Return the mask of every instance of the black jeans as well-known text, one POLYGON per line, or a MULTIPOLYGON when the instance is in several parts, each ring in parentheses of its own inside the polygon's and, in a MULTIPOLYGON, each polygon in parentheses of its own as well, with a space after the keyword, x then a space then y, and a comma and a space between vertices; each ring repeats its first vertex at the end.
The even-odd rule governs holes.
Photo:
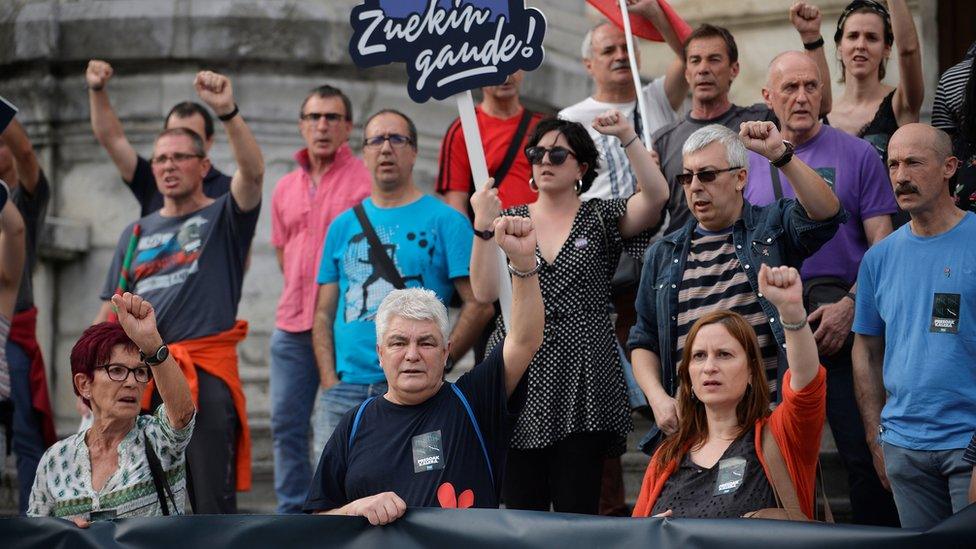
POLYGON ((856 524, 899 527, 899 520, 892 494, 882 486, 876 472, 867 444, 861 416, 855 398, 852 368, 851 351, 853 337, 849 337, 844 346, 835 355, 819 357, 827 372, 827 417, 842 463, 847 471, 853 522, 856 524))
POLYGON ((550 447, 539 449, 510 449, 503 484, 503 498, 506 508, 515 509, 549 511, 551 505, 554 511, 587 514, 598 514, 603 466, 607 450, 613 438, 612 432, 596 432, 574 433, 550 447))

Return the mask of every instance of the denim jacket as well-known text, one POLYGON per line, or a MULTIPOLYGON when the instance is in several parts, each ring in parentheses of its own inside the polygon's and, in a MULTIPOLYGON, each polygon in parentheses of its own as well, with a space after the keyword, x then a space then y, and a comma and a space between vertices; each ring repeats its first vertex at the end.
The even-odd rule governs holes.
MULTIPOLYGON (((755 206, 745 201, 740 219, 734 223, 732 232, 736 255, 763 310, 770 320, 772 331, 778 344, 778 378, 782 379, 786 371, 785 338, 775 307, 758 292, 758 269, 763 262, 771 266, 787 265, 799 269, 803 261, 831 239, 848 216, 842 207, 834 217, 823 221, 815 221, 809 218, 803 207, 795 199, 781 199, 766 206, 755 206)), ((685 226, 653 244, 646 255, 636 302, 637 321, 630 333, 627 347, 646 349, 658 355, 661 365, 661 383, 667 393, 673 397, 678 385, 677 370, 680 357, 672 356, 677 344, 676 323, 679 293, 696 221, 692 218, 685 226)))

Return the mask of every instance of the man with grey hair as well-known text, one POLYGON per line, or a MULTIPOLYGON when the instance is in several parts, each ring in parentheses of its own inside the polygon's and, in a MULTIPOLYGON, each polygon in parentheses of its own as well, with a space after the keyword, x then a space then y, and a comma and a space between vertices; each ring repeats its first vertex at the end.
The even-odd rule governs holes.
POLYGON ((858 290, 854 324, 853 364, 855 388, 864 428, 878 474, 890 484, 903 528, 927 528, 967 506, 967 493, 973 468, 964 458, 976 424, 976 317, 976 215, 957 208, 947 185, 959 165, 947 133, 924 124, 908 124, 898 129, 888 143, 888 171, 898 204, 912 219, 866 252, 858 270, 858 290))
POLYGON ((637 320, 627 344, 632 350, 635 377, 648 398, 658 428, 666 434, 674 433, 678 424, 674 396, 678 383, 677 368, 689 330, 696 319, 713 310, 729 309, 744 315, 757 332, 771 392, 775 402, 777 382, 786 371, 784 330, 803 327, 781 325, 774 306, 759 293, 757 275, 760 265, 801 267, 802 261, 831 239, 847 215, 828 185, 815 171, 794 156, 792 146, 785 142, 773 122, 744 122, 738 135, 723 125, 708 125, 691 134, 683 146, 683 171, 676 180, 681 184, 693 219, 651 246, 644 264, 637 301, 637 320), (746 148, 761 155, 793 181, 797 199, 783 199, 765 207, 753 206, 742 197, 748 176, 746 148))
POLYGON ((374 525, 388 524, 403 515, 407 507, 497 508, 511 429, 527 394, 522 379, 543 338, 545 316, 538 276, 540 264, 535 254, 536 238, 530 218, 504 217, 495 221, 495 240, 508 257, 513 287, 511 327, 506 337, 484 361, 454 383, 443 381, 444 368, 451 349, 446 308, 434 292, 420 288, 391 291, 382 301, 376 315, 376 350, 388 387, 386 394, 370 398, 344 415, 324 449, 303 509, 308 512, 366 517, 374 525))

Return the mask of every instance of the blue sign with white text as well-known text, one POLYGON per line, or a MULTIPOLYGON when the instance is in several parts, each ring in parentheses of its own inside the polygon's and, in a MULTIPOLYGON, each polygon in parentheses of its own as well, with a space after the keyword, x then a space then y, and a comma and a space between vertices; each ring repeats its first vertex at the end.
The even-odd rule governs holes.
POLYGON ((475 88, 502 84, 509 75, 519 70, 535 70, 544 58, 543 40, 546 28, 545 18, 538 9, 524 7, 524 0, 367 0, 353 9, 350 17, 353 33, 349 47, 351 57, 356 65, 363 68, 398 62, 405 63, 408 74, 408 93, 415 102, 422 103, 433 97, 439 100, 475 88))

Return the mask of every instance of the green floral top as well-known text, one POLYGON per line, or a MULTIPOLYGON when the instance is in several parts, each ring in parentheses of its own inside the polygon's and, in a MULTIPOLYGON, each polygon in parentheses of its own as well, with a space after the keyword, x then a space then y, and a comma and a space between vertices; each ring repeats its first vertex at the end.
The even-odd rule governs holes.
POLYGON ((157 455, 176 501, 176 514, 183 514, 184 510, 186 469, 184 451, 193 432, 195 417, 183 429, 177 430, 168 421, 164 404, 159 406, 154 415, 138 415, 135 426, 118 445, 118 467, 98 493, 92 489, 90 456, 85 439, 88 428, 54 444, 42 455, 30 496, 27 515, 32 516, 76 517, 90 519, 92 512, 114 510, 116 518, 146 516, 161 516, 162 512, 154 485, 142 438, 144 432, 157 455))

